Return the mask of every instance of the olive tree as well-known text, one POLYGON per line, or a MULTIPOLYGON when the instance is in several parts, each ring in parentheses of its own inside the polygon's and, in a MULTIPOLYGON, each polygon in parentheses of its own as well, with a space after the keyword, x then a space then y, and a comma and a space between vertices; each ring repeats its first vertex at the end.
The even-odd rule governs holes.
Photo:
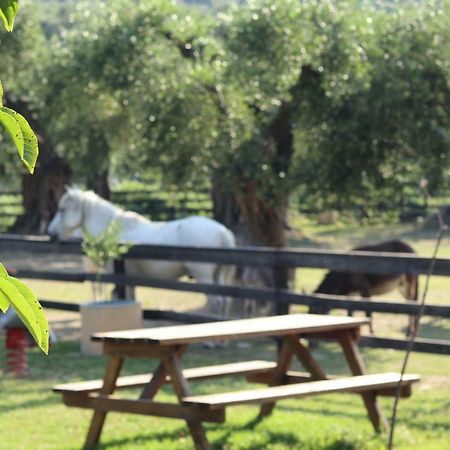
POLYGON ((245 241, 278 247, 286 244, 286 216, 291 194, 299 190, 322 203, 347 205, 370 198, 396 196, 403 182, 427 175, 435 186, 446 178, 448 143, 448 44, 444 38, 448 20, 448 2, 430 3, 403 11, 399 3, 261 0, 230 8, 213 17, 158 0, 137 2, 131 12, 126 2, 116 1, 96 12, 83 3, 79 10, 83 19, 66 34, 54 71, 65 76, 67 81, 53 89, 53 103, 61 108, 56 125, 65 152, 75 164, 90 165, 96 175, 109 168, 122 175, 159 170, 167 183, 180 189, 206 183, 212 186, 215 218, 244 234, 245 241))

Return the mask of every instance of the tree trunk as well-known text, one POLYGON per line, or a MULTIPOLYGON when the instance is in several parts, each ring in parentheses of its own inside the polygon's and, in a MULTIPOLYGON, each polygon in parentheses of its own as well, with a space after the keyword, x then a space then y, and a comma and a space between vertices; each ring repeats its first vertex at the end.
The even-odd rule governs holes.
POLYGON ((22 187, 24 214, 18 218, 12 227, 12 231, 23 233, 45 233, 48 224, 57 210, 59 200, 71 178, 71 170, 67 162, 58 156, 54 150, 53 143, 46 131, 45 124, 34 116, 29 104, 23 99, 13 96, 7 96, 6 101, 7 105, 22 115, 27 119, 38 138, 39 148, 39 155, 34 174, 23 174, 22 179, 22 187))
POLYGON ((33 176, 28 174, 22 176, 22 187, 24 214, 18 218, 12 228, 13 231, 29 234, 32 233, 39 233, 44 234, 49 223, 56 212, 58 207, 58 202, 70 180, 71 172, 69 166, 62 159, 55 155, 46 152, 41 154, 39 163, 33 176))
POLYGON ((111 196, 111 191, 109 186, 108 175, 108 169, 104 169, 96 176, 91 176, 87 178, 86 184, 88 189, 92 190, 98 194, 98 195, 107 200, 110 200, 111 196))
POLYGON ((88 146, 89 168, 87 171, 86 182, 87 188, 92 190, 105 199, 109 200, 111 196, 111 193, 109 185, 109 145, 104 133, 93 128, 93 129, 89 131, 88 146))
POLYGON ((247 228, 250 242, 254 245, 259 245, 273 247, 282 247, 287 245, 286 227, 287 203, 287 198, 278 200, 275 204, 262 198, 258 193, 257 188, 252 181, 248 181, 242 189, 240 193, 236 195, 236 200, 247 228))
POLYGON ((228 228, 233 231, 239 243, 246 243, 250 242, 249 234, 243 221, 239 205, 237 203, 235 194, 232 190, 225 187, 219 176, 215 174, 212 181, 212 190, 211 192, 213 204, 213 218, 224 225, 228 228))

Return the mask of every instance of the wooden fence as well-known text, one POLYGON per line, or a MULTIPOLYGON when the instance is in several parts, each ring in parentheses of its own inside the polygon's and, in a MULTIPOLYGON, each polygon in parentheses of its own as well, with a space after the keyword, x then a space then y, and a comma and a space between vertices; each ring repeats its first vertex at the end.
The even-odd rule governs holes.
POLYGON ((172 220, 185 217, 189 215, 199 215, 212 216, 212 205, 210 193, 206 191, 200 192, 192 192, 168 193, 159 189, 153 189, 151 190, 117 190, 111 192, 111 201, 116 204, 127 210, 131 210, 148 217, 155 221, 163 221, 172 220))
MULTIPOLYGON (((163 221, 172 220, 185 217, 188 215, 199 215, 212 216, 212 205, 209 192, 204 191, 200 192, 190 192, 171 195, 164 191, 159 189, 153 189, 151 190, 119 190, 111 192, 111 201, 123 208, 127 210, 131 210, 157 221, 163 221)), ((22 195, 21 191, 0 191, 0 231, 6 231, 23 212, 22 195)))
MULTIPOLYGON (((330 295, 299 294, 288 290, 287 281, 277 274, 283 273, 283 267, 298 267, 321 268, 344 271, 381 274, 387 273, 424 275, 429 272, 430 259, 407 254, 333 251, 314 249, 294 249, 244 248, 228 249, 141 245, 136 245, 129 250, 125 258, 140 259, 204 262, 242 266, 270 267, 274 270, 276 286, 270 289, 254 288, 238 286, 224 286, 132 276, 121 273, 108 274, 100 276, 101 281, 113 283, 117 286, 142 286, 208 294, 225 295, 240 299, 249 298, 265 302, 275 302, 279 313, 287 312, 289 305, 318 305, 333 309, 350 309, 357 311, 398 314, 418 314, 420 305, 412 301, 359 300, 354 298, 330 295)), ((0 251, 25 251, 31 253, 82 255, 81 242, 54 242, 45 237, 2 235, 0 239, 0 251)), ((75 282, 94 281, 99 279, 98 275, 90 273, 67 273, 48 271, 18 270, 17 276, 24 278, 75 282)), ((201 314, 190 314, 164 310, 144 310, 144 319, 161 319, 192 323, 221 319, 201 314)), ((445 354, 450 354, 450 341, 419 338, 414 347, 415 351, 445 354)), ((365 346, 399 349, 406 349, 407 341, 403 339, 395 339, 372 336, 364 336, 360 343, 365 346)), ((434 304, 430 300, 425 308, 425 316, 450 318, 450 306, 434 304)), ((450 277, 450 259, 437 259, 433 275, 450 277)), ((43 307, 78 311, 79 305, 42 299, 43 307)))

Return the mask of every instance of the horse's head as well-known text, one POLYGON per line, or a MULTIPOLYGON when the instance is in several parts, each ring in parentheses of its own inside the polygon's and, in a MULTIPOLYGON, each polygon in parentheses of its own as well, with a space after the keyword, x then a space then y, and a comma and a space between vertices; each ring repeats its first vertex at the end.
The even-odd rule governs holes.
POLYGON ((83 203, 82 192, 76 189, 68 189, 61 198, 58 205, 58 209, 55 215, 49 225, 47 231, 50 236, 54 238, 65 239, 63 238, 77 237, 80 235, 80 231, 83 224, 83 203))

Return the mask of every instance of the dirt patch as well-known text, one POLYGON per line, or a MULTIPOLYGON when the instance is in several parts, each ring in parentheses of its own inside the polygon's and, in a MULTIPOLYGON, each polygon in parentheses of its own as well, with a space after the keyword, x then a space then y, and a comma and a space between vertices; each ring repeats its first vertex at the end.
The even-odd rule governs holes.
POLYGON ((37 253, 33 254, 22 251, 15 252, 3 252, 1 255, 1 260, 4 265, 11 269, 56 271, 60 271, 66 273, 73 273, 83 271, 83 261, 81 256, 75 255, 69 255, 37 253))

